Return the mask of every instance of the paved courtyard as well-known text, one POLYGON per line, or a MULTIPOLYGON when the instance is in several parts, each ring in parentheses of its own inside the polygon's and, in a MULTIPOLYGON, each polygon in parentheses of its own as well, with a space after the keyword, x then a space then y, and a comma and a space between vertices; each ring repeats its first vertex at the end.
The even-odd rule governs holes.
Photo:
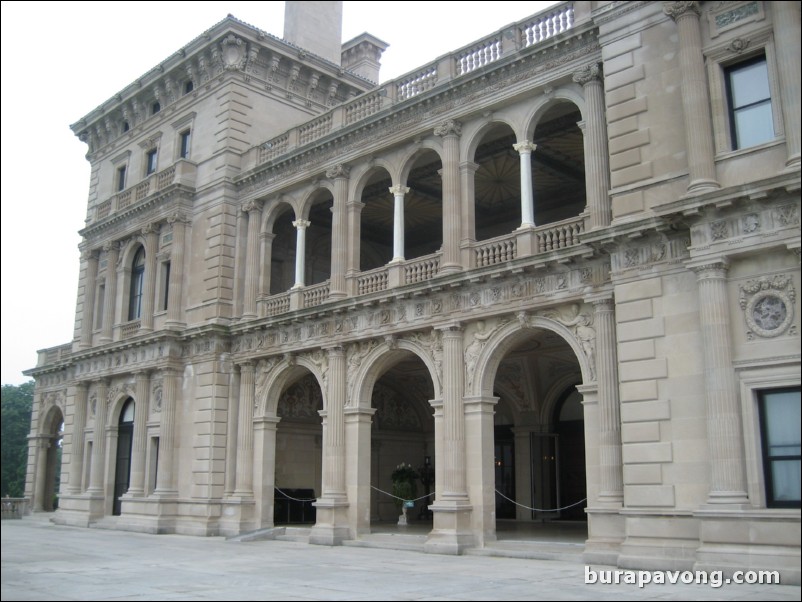
POLYGON ((176 535, 152 535, 51 525, 46 514, 2 523, 2 600, 474 600, 688 600, 800 600, 800 586, 726 585, 716 589, 708 585, 649 585, 641 589, 634 585, 585 585, 585 566, 577 563, 474 556, 451 557, 404 551, 350 547, 322 547, 287 541, 234 542, 219 538, 204 538, 176 535))

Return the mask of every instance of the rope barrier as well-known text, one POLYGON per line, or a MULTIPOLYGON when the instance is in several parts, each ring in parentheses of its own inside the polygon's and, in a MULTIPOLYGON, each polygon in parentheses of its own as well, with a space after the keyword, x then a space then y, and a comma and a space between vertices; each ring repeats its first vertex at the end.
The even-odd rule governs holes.
POLYGON ((274 487, 275 491, 279 492, 284 497, 293 501, 302 502, 312 502, 317 501, 317 498, 305 499, 293 498, 295 497, 290 496, 283 491, 277 487, 274 487))
POLYGON ((522 508, 527 509, 532 511, 543 512, 553 512, 560 511, 577 506, 585 502, 588 498, 584 498, 578 502, 561 508, 549 509, 540 509, 527 506, 519 503, 506 496, 502 493, 496 489, 495 492, 503 498, 522 508))
POLYGON ((435 492, 432 492, 423 496, 416 498, 412 500, 407 500, 404 498, 399 497, 371 485, 371 488, 379 492, 389 496, 396 499, 403 501, 410 501, 414 502, 433 496, 435 492))

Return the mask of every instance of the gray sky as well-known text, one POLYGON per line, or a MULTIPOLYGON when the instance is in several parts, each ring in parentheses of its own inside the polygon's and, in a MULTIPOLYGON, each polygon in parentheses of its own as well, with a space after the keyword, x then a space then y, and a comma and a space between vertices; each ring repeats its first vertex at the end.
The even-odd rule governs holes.
MULTIPOLYGON (((2 91, 2 169, 1 236, 2 284, 1 293, 2 384, 19 384, 27 380, 20 371, 36 366, 38 350, 72 341, 79 261, 77 232, 84 224, 90 167, 85 158, 86 146, 73 136, 70 125, 229 14, 281 38, 283 31, 283 2, 1 2, 2 91)), ((382 59, 381 81, 396 77, 531 14, 554 2, 344 2, 343 40, 367 31, 391 45, 382 59)))

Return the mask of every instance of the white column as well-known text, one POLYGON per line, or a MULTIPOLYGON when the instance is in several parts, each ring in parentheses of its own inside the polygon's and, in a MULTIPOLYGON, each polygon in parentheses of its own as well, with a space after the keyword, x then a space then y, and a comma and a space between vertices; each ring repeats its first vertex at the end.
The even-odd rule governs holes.
POLYGON ((771 2, 775 32, 775 45, 780 83, 780 95, 781 99, 787 150, 787 158, 786 167, 794 169, 800 169, 800 64, 800 5, 795 2, 771 2))
POLYGON ((513 147, 520 155, 521 208, 521 229, 530 228, 535 226, 534 215, 534 208, 533 187, 531 163, 531 154, 536 149, 536 145, 527 140, 514 144, 513 147))
POLYGON ((292 222, 297 231, 296 246, 295 282, 294 288, 300 288, 305 286, 305 247, 306 229, 312 224, 309 220, 299 219, 292 222))
POLYGON ((402 261, 405 259, 405 237, 404 210, 404 195, 410 191, 409 187, 399 185, 389 188, 389 192, 394 195, 393 244, 393 262, 402 261))
POLYGON ((688 159, 689 177, 688 193, 703 192, 720 187, 716 179, 716 172, 714 158, 713 135, 709 92, 705 69, 700 24, 701 10, 697 1, 665 2, 664 12, 676 22, 679 36, 678 43, 683 111, 688 159))

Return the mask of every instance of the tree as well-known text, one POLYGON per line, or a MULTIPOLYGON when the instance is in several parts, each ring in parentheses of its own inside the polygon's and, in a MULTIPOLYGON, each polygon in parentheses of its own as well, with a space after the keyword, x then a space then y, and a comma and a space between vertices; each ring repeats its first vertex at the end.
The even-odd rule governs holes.
POLYGON ((1 465, 0 496, 23 497, 24 491, 28 449, 27 437, 30 429, 34 387, 34 381, 17 386, 13 385, 3 385, 0 401, 1 417, 0 445, 1 451, 1 465))

